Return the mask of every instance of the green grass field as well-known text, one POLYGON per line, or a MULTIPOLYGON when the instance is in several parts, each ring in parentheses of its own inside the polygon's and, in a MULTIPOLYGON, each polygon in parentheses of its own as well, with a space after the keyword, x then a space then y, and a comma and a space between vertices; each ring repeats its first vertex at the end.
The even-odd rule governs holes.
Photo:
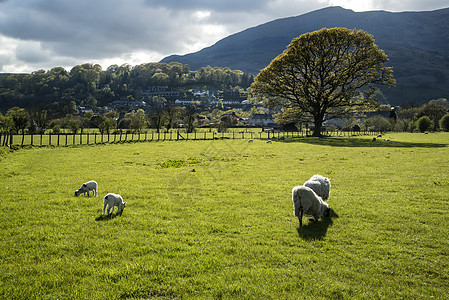
POLYGON ((393 134, 371 143, 371 137, 317 138, 297 138, 271 144, 259 140, 249 143, 243 140, 156 142, 24 149, 12 152, 2 148, 0 158, 0 240, 0 299, 7 299, 237 299, 300 299, 337 298, 410 299, 446 298, 449 285, 449 134, 393 134), (332 186, 329 204, 333 210, 332 217, 313 224, 305 219, 303 228, 299 229, 298 219, 293 216, 291 189, 317 173, 330 177, 332 186), (103 196, 109 192, 121 194, 127 204, 122 216, 101 217, 103 196), (74 191, 89 179, 99 182, 99 197, 74 197, 74 191))

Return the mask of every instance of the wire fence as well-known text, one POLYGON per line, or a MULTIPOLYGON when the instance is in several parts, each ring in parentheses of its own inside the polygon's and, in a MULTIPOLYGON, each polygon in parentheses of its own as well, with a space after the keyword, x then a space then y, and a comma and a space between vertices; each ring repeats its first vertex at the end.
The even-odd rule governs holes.
MULTIPOLYGON (((75 134, 71 133, 49 134, 0 134, 0 145, 9 147, 40 146, 65 146, 90 145, 112 143, 149 142, 172 141, 195 140, 245 139, 276 140, 282 140, 288 138, 302 138, 311 136, 310 132, 302 131, 280 131, 276 132, 268 131, 249 131, 245 130, 220 132, 207 130, 189 133, 179 130, 172 130, 168 132, 155 132, 133 133, 124 132, 104 134, 98 133, 79 133, 75 134)), ((323 135, 328 136, 340 137, 362 135, 377 135, 379 132, 367 131, 357 131, 352 132, 344 131, 334 131, 330 132, 324 132, 323 135)))

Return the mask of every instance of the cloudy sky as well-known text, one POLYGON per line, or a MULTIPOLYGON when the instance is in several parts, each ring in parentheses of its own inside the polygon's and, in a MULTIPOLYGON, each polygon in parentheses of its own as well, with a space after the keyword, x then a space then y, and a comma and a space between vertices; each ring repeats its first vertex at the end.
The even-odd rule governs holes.
POLYGON ((73 66, 87 62, 101 65, 104 69, 113 64, 120 65, 126 63, 133 65, 157 61, 171 54, 184 54, 197 51, 212 44, 229 35, 260 24, 279 18, 300 15, 321 8, 332 6, 340 6, 357 11, 375 10, 400 11, 414 11, 431 10, 449 7, 447 0, 75 0, 0 0, 0 73, 9 72, 30 72, 42 69, 47 70, 57 66, 64 67, 69 71, 73 66))

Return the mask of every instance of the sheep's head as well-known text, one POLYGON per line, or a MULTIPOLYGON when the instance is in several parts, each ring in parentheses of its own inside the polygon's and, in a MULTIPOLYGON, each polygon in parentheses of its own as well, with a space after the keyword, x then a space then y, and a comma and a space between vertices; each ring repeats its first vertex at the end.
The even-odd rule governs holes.
POLYGON ((123 202, 122 205, 123 203, 123 208, 125 208, 127 202, 123 202))
POLYGON ((330 215, 331 209, 328 207, 327 207, 324 212, 324 217, 330 217, 330 215))
POLYGON ((79 196, 80 193, 79 190, 76 190, 75 192, 75 196, 79 196))

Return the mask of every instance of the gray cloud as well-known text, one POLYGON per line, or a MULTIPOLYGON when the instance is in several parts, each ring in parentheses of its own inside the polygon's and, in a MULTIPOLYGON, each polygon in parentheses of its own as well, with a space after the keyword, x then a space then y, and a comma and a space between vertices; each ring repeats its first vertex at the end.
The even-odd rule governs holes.
MULTIPOLYGON (((298 15, 323 7, 340 3, 347 3, 351 1, 327 0, 221 0, 217 1, 203 0, 182 1, 178 0, 76 0, 32 0, 10 1, 0 0, 0 40, 7 39, 9 46, 0 50, 0 72, 31 71, 42 68, 47 69, 56 66, 68 67, 72 64, 80 64, 86 62, 118 63, 122 62, 143 63, 142 59, 158 60, 170 54, 181 54, 199 50, 214 43, 225 36, 277 18, 298 15)), ((388 10, 426 10, 444 7, 446 0, 431 0, 424 2, 417 0, 393 1, 380 0, 372 1, 373 7, 388 10)))

